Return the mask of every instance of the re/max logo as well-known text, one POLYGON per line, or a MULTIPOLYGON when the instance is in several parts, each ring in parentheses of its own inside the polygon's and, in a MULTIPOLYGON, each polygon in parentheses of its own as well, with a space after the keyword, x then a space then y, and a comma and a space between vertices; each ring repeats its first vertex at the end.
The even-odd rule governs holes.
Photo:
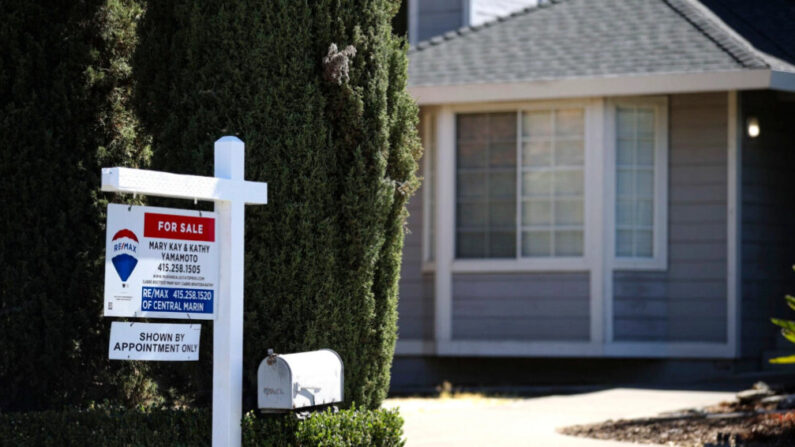
POLYGON ((132 252, 136 252, 137 248, 137 246, 131 243, 127 242, 123 242, 115 244, 114 243, 113 249, 115 252, 123 250, 128 250, 132 252))

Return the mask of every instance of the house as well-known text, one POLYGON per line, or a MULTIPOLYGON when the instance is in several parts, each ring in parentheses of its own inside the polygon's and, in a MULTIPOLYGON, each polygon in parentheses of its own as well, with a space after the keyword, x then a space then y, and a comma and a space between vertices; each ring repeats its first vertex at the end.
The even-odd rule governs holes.
POLYGON ((421 108, 420 129, 425 151, 422 163, 423 186, 411 203, 400 286, 399 334, 393 371, 394 387, 428 386, 450 379, 455 383, 544 382, 562 381, 708 378, 762 368, 771 354, 786 347, 768 318, 788 313, 782 296, 795 292, 795 30, 795 5, 789 1, 700 0, 562 0, 543 2, 487 24, 459 28, 415 45, 410 52, 409 89, 421 108))

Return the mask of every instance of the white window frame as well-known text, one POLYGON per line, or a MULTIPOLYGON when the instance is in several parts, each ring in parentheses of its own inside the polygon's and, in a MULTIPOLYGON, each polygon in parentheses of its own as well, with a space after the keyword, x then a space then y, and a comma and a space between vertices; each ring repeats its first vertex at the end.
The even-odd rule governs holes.
MULTIPOLYGON (((452 273, 502 272, 543 272, 588 271, 593 257, 599 255, 592 250, 591 238, 597 237, 591 223, 596 219, 592 216, 598 207, 599 198, 593 184, 601 178, 597 171, 601 169, 600 156, 602 135, 594 131, 595 125, 601 125, 595 121, 601 121, 602 113, 594 113, 594 107, 602 108, 600 100, 558 100, 527 103, 512 103, 465 105, 457 105, 449 107, 454 117, 459 114, 474 113, 497 113, 504 112, 515 113, 520 121, 522 112, 531 111, 577 108, 583 109, 585 118, 584 127, 584 145, 585 159, 583 168, 585 189, 584 200, 584 218, 583 255, 576 257, 555 257, 541 258, 521 257, 518 250, 516 258, 499 258, 467 259, 455 258, 455 241, 453 241, 453 256, 451 268, 452 273)), ((437 155, 438 166, 448 163, 456 167, 457 146, 453 153, 441 152, 437 155)), ((517 194, 521 186, 520 165, 521 141, 517 127, 517 194)), ((520 225, 521 214, 517 211, 517 241, 521 238, 520 225)), ((453 225, 448 231, 456 231, 456 216, 452 215, 453 225)), ((455 118, 451 138, 456 139, 455 118)), ((522 202, 517 198, 517 205, 522 202)))
POLYGON ((669 154, 668 133, 668 97, 634 97, 632 98, 608 99, 605 117, 605 132, 606 168, 605 177, 607 238, 605 247, 608 251, 611 264, 615 270, 638 270, 663 271, 667 269, 668 233, 668 158, 669 154), (653 256, 649 258, 618 257, 616 253, 616 214, 617 202, 616 179, 616 111, 621 106, 630 107, 652 107, 655 111, 654 188, 653 256))

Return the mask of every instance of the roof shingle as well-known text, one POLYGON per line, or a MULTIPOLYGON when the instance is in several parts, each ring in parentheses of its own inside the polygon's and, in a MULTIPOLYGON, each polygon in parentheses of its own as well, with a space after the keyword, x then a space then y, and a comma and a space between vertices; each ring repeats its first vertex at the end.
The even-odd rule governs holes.
POLYGON ((571 78, 673 73, 690 73, 765 68, 770 66, 760 53, 726 27, 724 23, 701 5, 691 0, 559 0, 523 10, 508 17, 476 27, 467 28, 421 43, 410 52, 409 81, 411 86, 450 85, 546 80, 571 78))

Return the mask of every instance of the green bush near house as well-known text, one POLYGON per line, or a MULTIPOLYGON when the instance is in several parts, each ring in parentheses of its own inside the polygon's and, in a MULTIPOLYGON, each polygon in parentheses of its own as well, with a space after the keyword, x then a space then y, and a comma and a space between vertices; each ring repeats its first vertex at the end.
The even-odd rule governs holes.
MULTIPOLYGON (((213 174, 213 141, 224 135, 236 135, 246 143, 246 178, 269 183, 269 204, 246 209, 245 347, 246 407, 254 408, 257 365, 272 347, 278 354, 331 347, 341 355, 345 368, 345 395, 348 400, 375 409, 386 395, 396 334, 397 291, 407 200, 417 187, 416 163, 421 151, 416 131, 417 110, 406 90, 407 42, 392 35, 390 22, 400 2, 385 0, 323 0, 308 2, 290 0, 192 1, 150 1, 139 27, 141 39, 133 64, 138 87, 135 103, 145 129, 153 137, 153 169, 204 175, 213 174)), ((210 349, 203 348, 200 366, 192 365, 197 379, 173 383, 209 402, 210 349)))
POLYGON ((108 322, 102 318, 103 251, 106 197, 99 193, 101 165, 145 166, 149 155, 147 141, 137 136, 137 123, 128 105, 133 85, 129 60, 136 41, 135 22, 142 9, 132 0, 90 0, 75 2, 11 0, 0 2, 0 194, 0 385, 0 411, 54 408, 108 398, 133 404, 157 398, 146 376, 147 365, 107 361, 108 322))
MULTIPOLYGON (((0 446, 32 447, 97 446, 109 447, 124 446, 209 446, 211 438, 211 415, 206 409, 175 410, 171 409, 128 409, 100 406, 85 410, 68 409, 60 411, 0 414, 0 446)), ((300 422, 292 415, 257 415, 253 413, 246 414, 243 421, 243 446, 296 446, 372 446, 381 447, 402 446, 402 421, 396 412, 383 410, 351 410, 334 413, 330 411, 318 413, 300 422)))
MULTIPOLYGON (((782 328, 781 333, 786 339, 795 344, 795 321, 772 318, 771 321, 776 325, 782 328)), ((777 364, 790 364, 795 363, 795 355, 791 356, 787 356, 770 359, 770 363, 777 364)), ((795 297, 788 295, 785 298, 788 307, 795 311, 795 297)), ((793 268, 795 271, 795 266, 793 268)))

